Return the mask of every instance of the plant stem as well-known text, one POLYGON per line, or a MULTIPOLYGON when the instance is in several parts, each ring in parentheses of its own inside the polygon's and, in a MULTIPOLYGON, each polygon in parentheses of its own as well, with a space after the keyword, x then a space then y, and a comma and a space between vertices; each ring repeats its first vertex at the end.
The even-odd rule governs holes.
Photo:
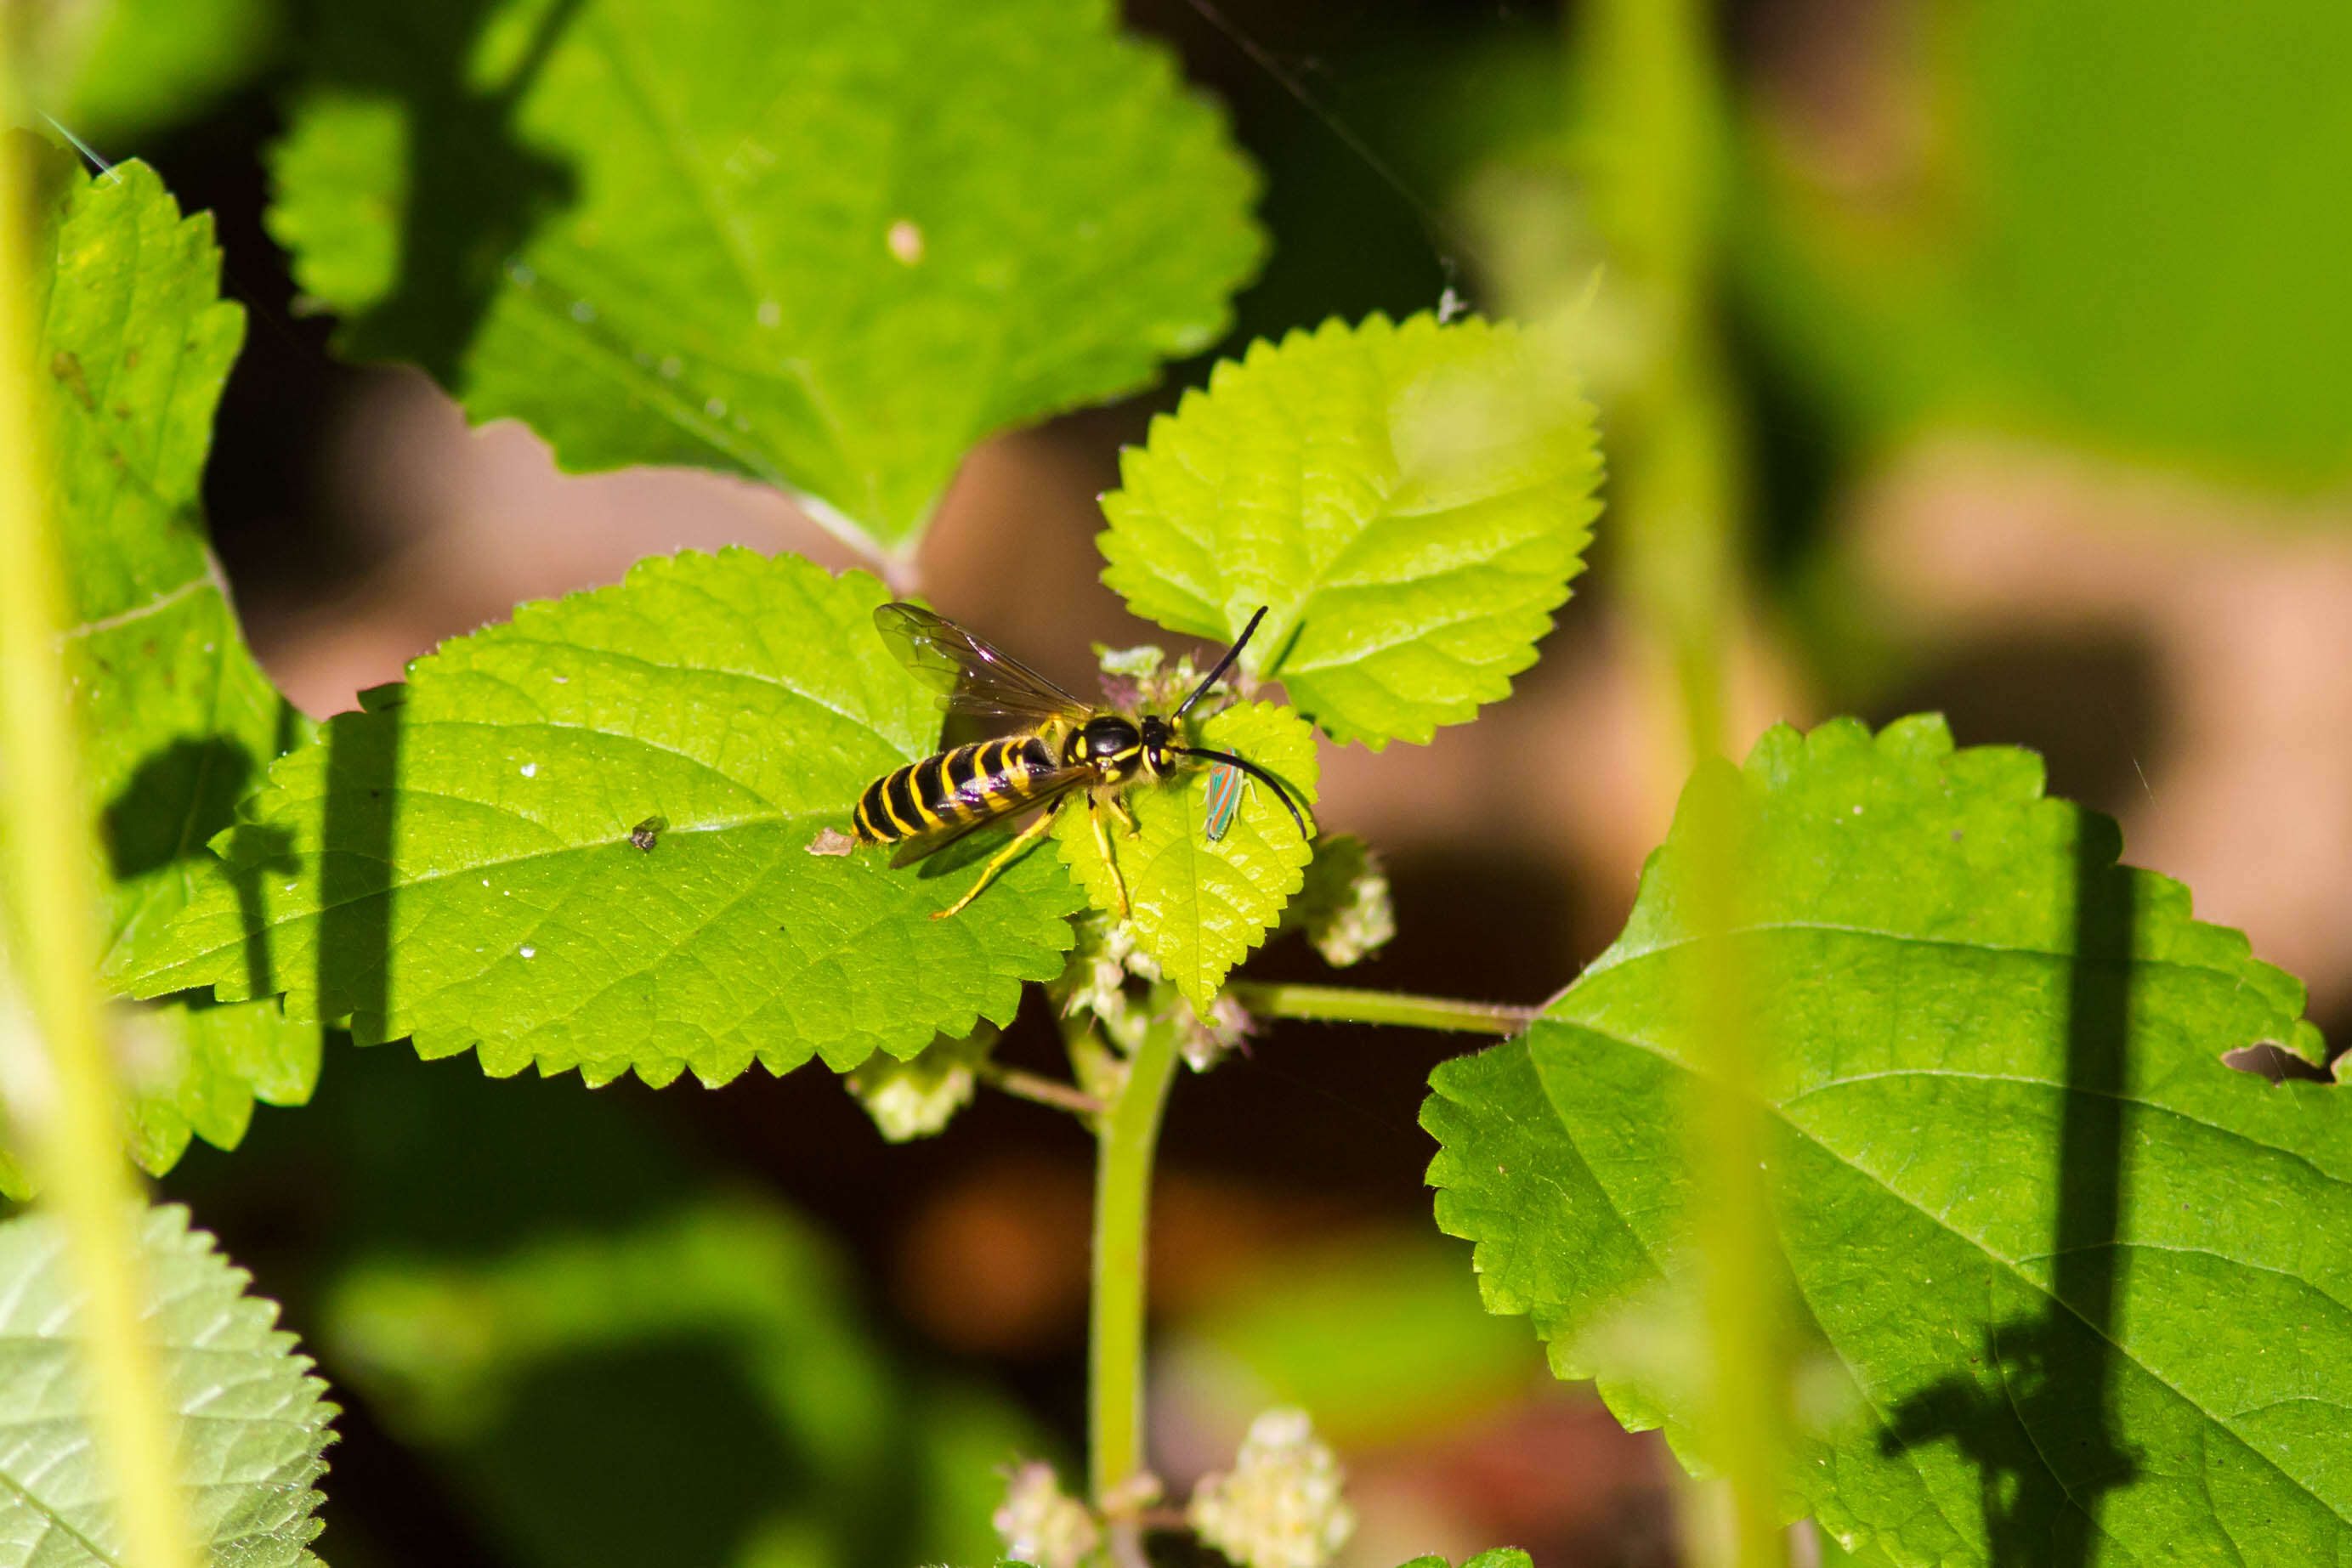
POLYGON ((1769 1043, 1752 1026, 1746 952, 1734 936, 1743 900, 1744 782, 1719 761, 1695 777, 1685 796, 1682 823, 1691 876, 1691 922, 1704 963, 1695 1006, 1697 1037, 1706 1043, 1705 1071, 1690 1077, 1685 1113, 1692 1214, 1701 1262, 1702 1321, 1706 1332, 1712 1448, 1729 1490, 1733 1564, 1747 1568, 1786 1562, 1786 1539, 1780 1528, 1778 1475, 1786 1451, 1790 1366, 1776 1227, 1765 1167, 1768 1153, 1757 1057, 1769 1043))
MULTIPOLYGON (((46 1059, 23 1064, 48 1081, 13 1107, 26 1133, 52 1207, 67 1228, 68 1256, 84 1294, 85 1345, 107 1478, 118 1502, 126 1562, 137 1568, 194 1568, 184 1502, 174 1479, 173 1426, 162 1399, 154 1354, 142 1321, 145 1293, 134 1226, 138 1192, 123 1160, 121 1123, 95 978, 100 954, 98 850, 60 647, 66 619, 65 578, 45 498, 42 417, 36 392, 37 329, 30 307, 31 182, 23 148, 0 145, 0 752, 7 760, 0 815, 16 974, 31 1010, 46 1059)), ((0 81, 13 88, 10 62, 0 57, 0 81)))
POLYGON ((1427 1030, 1509 1036, 1522 1031, 1541 1011, 1535 1008, 1323 986, 1235 981, 1227 989, 1249 1012, 1261 1017, 1412 1026, 1427 1030))
POLYGON ((1618 399, 1616 508, 1623 526, 1628 580, 1657 665, 1669 674, 1683 721, 1675 756, 1661 759, 1660 776, 1676 778, 1696 764, 1676 820, 1691 890, 1685 916, 1698 941, 1693 1001, 1703 1070, 1692 1074, 1685 1108, 1689 1210, 1698 1247, 1708 1378, 1702 1450, 1727 1482, 1730 1564, 1763 1568, 1787 1561, 1776 1487, 1788 1449, 1789 1320, 1764 1158, 1767 1134, 1757 1093, 1769 1041, 1753 1027, 1744 956, 1733 936, 1744 902, 1744 785, 1719 759, 1729 736, 1727 664, 1742 616, 1738 419, 1711 319, 1725 115, 1715 65, 1711 8, 1696 0, 1597 0, 1581 14, 1595 215, 1650 351, 1618 399))
POLYGON ((1156 1016, 1128 1059, 1126 1082, 1099 1128, 1091 1286, 1090 1404, 1090 1488, 1097 1505, 1143 1469, 1146 1236, 1156 1145, 1162 1112, 1178 1059, 1178 1030, 1165 1015, 1179 1004, 1171 992, 1151 998, 1156 1016))

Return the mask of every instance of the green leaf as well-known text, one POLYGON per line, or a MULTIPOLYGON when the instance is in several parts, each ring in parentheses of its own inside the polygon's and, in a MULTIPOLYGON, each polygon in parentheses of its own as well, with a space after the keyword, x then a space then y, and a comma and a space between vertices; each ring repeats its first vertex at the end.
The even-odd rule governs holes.
POLYGON ((287 1107, 307 1103, 317 1084, 321 1064, 321 1031, 316 1023, 288 1019, 275 998, 222 1004, 194 996, 130 1009, 118 1019, 118 1039, 129 1047, 128 1152, 143 1169, 159 1175, 174 1166, 194 1134, 222 1150, 237 1147, 249 1124, 255 1102, 287 1107))
MULTIPOLYGON (((187 1210, 169 1206, 145 1211, 138 1230, 162 1383, 170 1409, 180 1417, 180 1474, 188 1490, 194 1533, 211 1561, 254 1568, 317 1563, 305 1547, 322 1528, 314 1516, 333 1408, 290 1333, 276 1329, 276 1304, 244 1293, 249 1278, 215 1252, 212 1237, 189 1228, 187 1210)), ((67 1260, 64 1228, 51 1216, 37 1212, 0 1224, 0 1449, 8 1483, 0 1489, 0 1563, 9 1568, 112 1568, 123 1550, 82 1359, 84 1297, 67 1260)))
POLYGON ((886 650, 870 620, 884 587, 862 572, 835 579, 806 561, 738 550, 640 561, 622 585, 520 609, 513 621, 452 642, 411 666, 409 684, 329 723, 322 740, 278 762, 247 822, 215 843, 226 862, 131 982, 147 992, 211 984, 224 998, 253 995, 257 975, 287 992, 289 1016, 345 1020, 362 1044, 410 1035, 427 1058, 478 1048, 488 1072, 580 1071, 597 1084, 630 1071, 658 1085, 688 1070, 715 1085, 758 1061, 781 1073, 816 1055, 845 1071, 879 1048, 899 1057, 1013 1016, 1022 982, 1058 974, 1078 894, 1046 857, 1029 856, 953 920, 930 920, 964 885, 934 862, 892 873, 882 850, 841 856, 810 852, 820 831, 845 830, 856 796, 876 776, 934 749, 940 718, 930 697, 886 650))
POLYGON ((520 1563, 564 1568, 795 1563, 814 1565, 985 1560, 996 1545, 986 1519, 1003 1487, 993 1469, 1039 1436, 1000 1399, 905 1375, 887 1359, 867 1327, 845 1263, 806 1221, 772 1205, 737 1198, 700 1203, 623 1228, 553 1230, 484 1259, 374 1255, 344 1274, 329 1293, 322 1345, 402 1439, 447 1468, 450 1484, 509 1541, 520 1563))
MULTIPOLYGON (((1461 1568, 1532 1568, 1531 1557, 1525 1551, 1514 1548, 1495 1548, 1481 1552, 1465 1561, 1461 1568)), ((1429 1553, 1409 1561, 1401 1568, 1449 1568, 1446 1559, 1442 1554, 1429 1553)))
MULTIPOLYGON (((104 812, 111 963, 125 965, 171 921, 213 862, 204 843, 232 821, 235 804, 302 726, 249 654, 205 537, 198 491, 215 404, 244 334, 242 308, 218 298, 219 255, 209 214, 184 218, 153 171, 135 160, 91 180, 61 153, 45 154, 57 193, 42 232, 37 280, 44 292, 39 388, 50 440, 53 508, 65 546, 70 617, 64 655, 85 737, 87 775, 104 812)), ((161 1005, 135 1021, 131 1150, 143 1166, 159 1174, 174 1164, 193 1133, 230 1148, 242 1137, 255 1098, 284 1105, 306 1100, 318 1073, 319 1030, 285 1021, 274 1001, 233 1008, 161 1005)), ((25 1197, 26 1183, 13 1165, 0 1167, 0 1188, 25 1197)))
POLYGON ((244 83, 268 61, 280 20, 277 0, 114 0, 93 8, 87 38, 75 40, 83 51, 64 88, 62 103, 45 103, 71 131, 108 152, 119 152, 122 142, 193 119, 244 83))
MULTIPOLYGON (((1138 945, 1198 1010, 1206 1011, 1229 972, 1279 919, 1286 900, 1300 890, 1312 849, 1272 789, 1252 779, 1227 833, 1213 844, 1203 838, 1210 764, 1202 764, 1162 784, 1133 787, 1122 797, 1138 830, 1132 837, 1106 813, 1101 825, 1126 892, 1138 945)), ((1226 708, 1196 726, 1196 744, 1244 757, 1285 782, 1305 811, 1313 810, 1318 769, 1312 730, 1296 714, 1272 704, 1251 703, 1226 708)), ((1096 907, 1110 912, 1117 903, 1114 883, 1097 845, 1093 818, 1082 799, 1073 799, 1061 810, 1054 829, 1062 857, 1096 907)))
POLYGON ((1381 747, 1392 737, 1426 743, 1438 725, 1465 722, 1509 692, 1509 677, 1530 665, 1588 544, 1601 469, 1592 413, 1555 350, 1512 327, 1472 319, 1444 327, 1425 314, 1396 326, 1376 314, 1354 329, 1336 320, 1217 366, 1207 392, 1187 392, 1176 414, 1154 419, 1147 447, 1124 454, 1121 488, 1104 497, 1106 581, 1125 596, 1132 612, 1177 632, 1229 641, 1261 604, 1272 609, 1243 662, 1258 677, 1281 680, 1293 702, 1335 739, 1381 747))
POLYGON ((332 7, 276 159, 271 231, 292 252, 300 286, 346 319, 340 347, 357 358, 414 360, 434 371, 478 421, 515 415, 534 426, 574 471, 661 462, 717 467, 803 491, 851 542, 895 553, 910 549, 963 454, 986 434, 1147 385, 1161 360, 1200 352, 1224 329, 1227 297, 1255 270, 1263 243, 1247 213, 1256 183, 1208 102, 1184 89, 1170 55, 1119 37, 1104 0, 907 0, 852 6, 814 0, 586 0, 575 6, 511 0, 487 7, 332 7))
POLYGON ((2337 262, 2352 246, 2352 210, 2336 197, 2336 174, 2352 158, 2352 123, 2329 94, 2309 89, 2352 73, 2352 10, 2332 0, 2263 0, 2219 15, 2195 0, 2156 0, 2134 7, 1980 0, 1921 33, 1910 101, 1937 105, 1935 135, 1880 137, 1864 179, 1831 161, 1789 157, 1786 124, 1749 142, 1746 192, 1726 252, 1763 337, 1866 455, 1925 424, 1997 430, 2298 489, 2332 492, 2352 473, 2352 389, 2339 371, 2352 352, 2352 306, 2337 262))
MULTIPOLYGON (((2042 796, 2039 759, 2006 747, 1955 751, 1940 718, 1905 719, 1874 737, 1853 721, 1767 734, 1733 783, 1743 804, 1747 908, 1729 939, 1694 937, 1681 828, 1651 862, 1626 931, 1522 1040, 1439 1068, 1422 1120, 1444 1145, 1431 1169, 1441 1228, 1473 1239, 1489 1308, 1530 1314, 1560 1376, 1607 1374, 1593 1340, 1680 1268, 1693 1203, 1678 1113, 1706 1046, 1693 1038, 1699 993, 1729 957, 1755 1007, 1780 1245, 1808 1324, 1855 1399, 1854 1421, 1809 1436, 1790 1475, 1795 1499, 1864 1554, 1906 1564, 2034 1562, 2096 1518, 2098 1561, 2335 1562, 2352 1551, 2352 1458, 2336 1440, 2352 1401, 2352 1113, 2331 1084, 2270 1083, 2223 1065, 2222 1052, 2265 1040, 2321 1061, 2299 983, 2252 957, 2240 933, 2192 921, 2185 888, 2116 864, 2113 823, 2042 796)), ((1602 1391, 1622 1416, 1690 1436, 1690 1397, 1604 1375, 1602 1391)))
POLYGON ((1874 1548, 1850 1550, 1842 1544, 1833 1534, 1816 1521, 1814 1528, 1814 1542, 1820 1568, 1847 1568, 1851 1565, 1859 1565, 1863 1568, 1885 1568, 1892 1560, 1874 1548))

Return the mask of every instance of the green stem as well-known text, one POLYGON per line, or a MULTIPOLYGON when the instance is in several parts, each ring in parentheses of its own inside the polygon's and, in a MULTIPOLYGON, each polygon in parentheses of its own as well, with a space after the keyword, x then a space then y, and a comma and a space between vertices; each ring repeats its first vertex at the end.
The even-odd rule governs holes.
MULTIPOLYGON (((1090 1374, 1090 1486, 1097 1505, 1143 1469, 1146 1241, 1150 1186, 1161 1114, 1178 1060, 1178 1031, 1172 1021, 1159 1016, 1147 1029, 1127 1062, 1127 1080, 1099 1127, 1092 1272, 1090 1374)), ((1177 1006, 1174 995, 1159 996, 1155 988, 1154 1010, 1163 1014, 1177 1006)))
POLYGON ((1704 1451, 1727 1482, 1730 1521, 1728 1562, 1739 1568, 1769 1568, 1787 1561, 1776 1486, 1788 1450, 1789 1315, 1764 1163, 1767 1134, 1757 1093, 1767 1040, 1754 1026, 1744 956, 1733 938, 1744 903, 1743 785, 1718 759, 1728 738, 1727 657, 1742 613, 1738 421, 1712 313, 1726 113, 1715 64, 1712 8, 1698 0, 1598 0, 1580 10, 1596 221, 1607 237, 1626 299, 1642 310, 1650 355, 1617 402, 1616 497, 1631 589, 1660 667, 1670 672, 1683 722, 1679 762, 1696 766, 1677 817, 1688 875, 1686 917, 1699 941, 1692 1005, 1707 1071, 1691 1075, 1685 1133, 1709 1372, 1704 1451))
POLYGON ((1758 1056, 1769 1044, 1753 1027, 1745 951, 1731 935, 1739 919, 1745 862, 1741 848, 1744 785, 1735 772, 1718 763, 1694 779, 1684 804, 1694 931, 1703 938, 1704 967, 1695 1005, 1698 1038, 1707 1043, 1708 1072, 1692 1075, 1685 1109, 1685 1135, 1696 1212, 1716 1452, 1730 1493, 1733 1564, 1759 1568, 1787 1561, 1776 1482, 1788 1447, 1789 1346, 1774 1217, 1768 1186, 1766 1130, 1760 1108, 1758 1056))
POLYGON ((1325 986, 1235 981, 1227 989, 1249 1012, 1260 1017, 1411 1026, 1428 1030, 1508 1036, 1520 1032, 1540 1014, 1540 1009, 1325 986))
MULTIPOLYGON (((0 801, 0 873, 10 898, 16 972, 46 1051, 46 1091, 13 1107, 28 1137, 48 1200, 67 1229, 68 1259, 86 1295, 85 1346, 108 1484, 119 1502, 126 1562, 135 1568, 194 1568, 184 1503, 175 1481, 173 1427, 142 1316, 146 1299, 133 1222, 139 1194, 123 1158, 121 1122, 95 977, 100 956, 98 848, 60 648, 65 624, 65 577, 46 503, 28 242, 34 197, 22 149, 0 146, 0 754, 8 759, 0 801)), ((0 57, 0 81, 14 85, 7 60, 0 57)))

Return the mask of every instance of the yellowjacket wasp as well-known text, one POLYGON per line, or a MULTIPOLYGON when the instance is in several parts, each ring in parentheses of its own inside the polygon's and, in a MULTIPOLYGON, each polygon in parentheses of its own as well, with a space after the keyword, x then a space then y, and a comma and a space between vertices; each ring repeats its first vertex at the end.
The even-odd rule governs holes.
POLYGON ((936 689, 947 712, 1025 720, 1025 732, 954 747, 885 774, 866 787, 855 808, 855 836, 863 845, 898 844, 893 867, 917 862, 980 827, 1039 806, 1050 807, 990 861, 972 887, 934 919, 955 915, 971 903, 1010 862, 1048 829, 1063 800, 1085 787, 1097 846, 1112 876, 1120 917, 1128 914, 1125 889, 1101 821, 1101 810, 1115 814, 1130 833, 1136 831, 1118 795, 1138 779, 1157 780, 1179 766, 1178 758, 1204 758, 1256 777, 1277 793, 1305 836, 1312 836, 1306 818, 1286 788, 1265 769, 1234 754, 1181 744, 1184 715, 1230 670, 1267 612, 1263 606, 1211 671, 1171 715, 1129 714, 1088 705, 956 623, 912 604, 892 601, 874 612, 883 640, 919 679, 936 689))

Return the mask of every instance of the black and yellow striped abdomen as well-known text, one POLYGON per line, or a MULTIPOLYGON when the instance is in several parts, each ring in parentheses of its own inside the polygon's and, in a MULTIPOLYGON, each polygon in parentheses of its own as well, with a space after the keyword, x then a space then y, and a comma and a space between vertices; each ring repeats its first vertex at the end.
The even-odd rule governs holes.
POLYGON ((859 842, 886 845, 957 826, 977 819, 1004 815, 1035 794, 1038 780, 1058 768, 1046 739, 1034 735, 1002 738, 960 747, 897 769, 874 781, 863 792, 855 811, 855 830, 859 842))

